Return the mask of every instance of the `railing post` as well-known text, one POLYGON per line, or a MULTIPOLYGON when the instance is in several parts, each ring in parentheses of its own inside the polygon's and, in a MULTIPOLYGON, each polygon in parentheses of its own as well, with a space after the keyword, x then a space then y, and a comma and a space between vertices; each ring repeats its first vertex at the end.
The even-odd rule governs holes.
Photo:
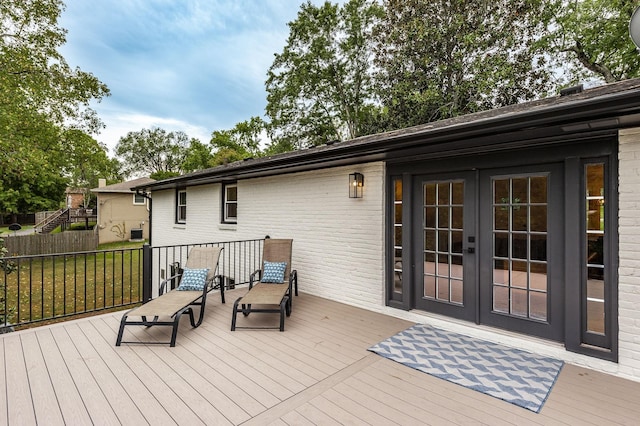
POLYGON ((147 243, 145 243, 142 248, 143 256, 143 268, 142 291, 142 302, 145 303, 152 299, 152 253, 151 246, 147 243))

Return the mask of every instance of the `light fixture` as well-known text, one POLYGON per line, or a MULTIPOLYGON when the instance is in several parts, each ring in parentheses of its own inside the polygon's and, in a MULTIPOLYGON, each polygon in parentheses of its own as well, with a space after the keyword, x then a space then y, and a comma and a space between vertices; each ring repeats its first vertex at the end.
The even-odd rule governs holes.
POLYGON ((637 7, 633 13, 629 23, 629 34, 632 40, 636 46, 640 49, 640 7, 637 7))
POLYGON ((349 175, 349 198, 362 198, 363 196, 364 178, 363 174, 356 172, 349 175))

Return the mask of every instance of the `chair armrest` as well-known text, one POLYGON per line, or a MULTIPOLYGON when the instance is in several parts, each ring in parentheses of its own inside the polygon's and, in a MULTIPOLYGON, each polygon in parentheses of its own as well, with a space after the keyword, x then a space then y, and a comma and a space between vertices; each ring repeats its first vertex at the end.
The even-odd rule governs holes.
POLYGON ((178 274, 163 280, 160 284, 159 291, 159 295, 160 295, 164 294, 166 289, 167 283, 168 283, 177 278, 181 277, 182 274, 178 274))
POLYGON ((258 282, 261 278, 261 269, 258 269, 250 275, 249 285, 249 289, 251 289, 253 286, 254 281, 256 281, 256 275, 258 278, 258 282))

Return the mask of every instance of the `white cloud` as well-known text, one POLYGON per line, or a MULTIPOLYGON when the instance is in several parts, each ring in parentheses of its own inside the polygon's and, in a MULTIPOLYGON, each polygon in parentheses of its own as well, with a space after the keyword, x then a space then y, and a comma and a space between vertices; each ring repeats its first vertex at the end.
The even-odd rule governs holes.
POLYGON ((134 132, 154 127, 158 127, 168 131, 182 131, 190 137, 198 139, 204 143, 208 143, 211 136, 211 131, 203 127, 184 121, 168 117, 160 117, 132 111, 118 110, 120 111, 101 111, 100 115, 107 126, 95 139, 105 144, 109 149, 111 157, 115 155, 114 149, 120 138, 125 136, 130 132, 134 132))
MULTIPOLYGON (((68 43, 61 51, 69 63, 95 75, 109 87, 113 95, 94 107, 107 127, 97 138, 113 151, 118 140, 129 132, 157 126, 169 131, 180 130, 207 143, 212 131, 228 129, 252 116, 263 116, 266 103, 265 83, 267 71, 273 61, 273 55, 282 51, 289 31, 287 23, 295 19, 302 0, 67 0, 60 24, 68 30, 68 43)), ((313 0, 313 4, 322 4, 325 0, 313 0)))

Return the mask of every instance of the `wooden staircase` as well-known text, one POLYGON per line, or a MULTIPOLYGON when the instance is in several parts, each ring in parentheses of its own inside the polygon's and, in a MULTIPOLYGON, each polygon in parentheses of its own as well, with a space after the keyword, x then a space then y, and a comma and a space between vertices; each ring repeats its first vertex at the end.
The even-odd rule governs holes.
POLYGON ((39 233, 47 234, 51 232, 59 226, 70 222, 70 208, 60 209, 54 214, 46 218, 34 227, 36 232, 39 233))

